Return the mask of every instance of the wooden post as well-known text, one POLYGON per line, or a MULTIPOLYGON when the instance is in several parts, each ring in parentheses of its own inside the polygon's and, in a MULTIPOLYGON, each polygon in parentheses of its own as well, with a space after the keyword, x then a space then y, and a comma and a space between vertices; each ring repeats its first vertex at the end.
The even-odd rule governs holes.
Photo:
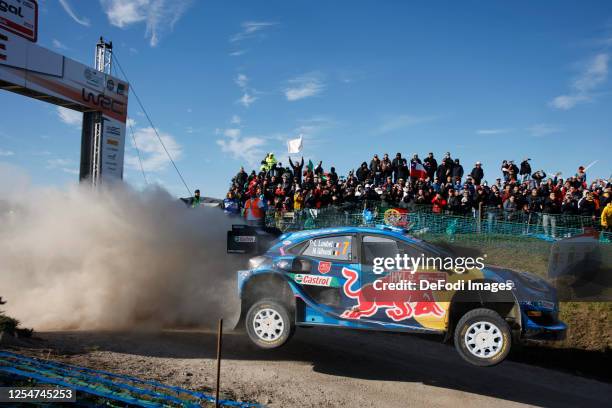
POLYGON ((215 405, 216 407, 220 407, 219 401, 220 383, 220 369, 221 365, 222 347, 222 343, 223 319, 221 318, 218 323, 217 349, 217 363, 216 382, 215 405))

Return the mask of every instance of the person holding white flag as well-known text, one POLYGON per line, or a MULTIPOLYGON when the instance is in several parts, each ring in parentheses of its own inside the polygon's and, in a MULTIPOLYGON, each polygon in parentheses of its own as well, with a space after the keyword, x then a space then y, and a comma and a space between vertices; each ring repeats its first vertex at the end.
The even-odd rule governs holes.
POLYGON ((294 163, 291 159, 291 157, 289 157, 289 163, 293 170, 294 177, 299 186, 300 183, 301 185, 302 177, 302 171, 304 163, 304 159, 302 155, 301 161, 299 162, 294 163))
POLYGON ((303 137, 301 133, 298 138, 294 139, 291 139, 287 141, 288 153, 291 154, 296 154, 300 152, 301 152, 303 145, 303 137))

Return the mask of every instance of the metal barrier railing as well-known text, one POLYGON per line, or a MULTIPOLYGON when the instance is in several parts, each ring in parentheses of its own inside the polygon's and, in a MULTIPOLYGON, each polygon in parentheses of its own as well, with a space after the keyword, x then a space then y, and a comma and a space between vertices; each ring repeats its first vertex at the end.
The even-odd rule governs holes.
MULTIPOLYGON (((554 215, 538 213, 525 214, 515 218, 504 217, 503 213, 480 208, 465 216, 431 212, 431 206, 413 206, 394 220, 414 232, 452 236, 460 234, 478 234, 483 240, 494 236, 515 237, 532 237, 548 240, 573 237, 584 233, 585 228, 597 228, 597 222, 589 217, 554 215)), ((358 211, 354 208, 348 207, 341 208, 331 207, 320 209, 307 209, 292 212, 268 211, 266 222, 268 226, 274 226, 284 231, 341 226, 362 226, 389 223, 389 218, 385 218, 385 212, 390 208, 379 205, 366 205, 361 208, 368 208, 368 211, 358 211)), ((612 242, 612 234, 603 232, 600 235, 603 242, 612 242)))

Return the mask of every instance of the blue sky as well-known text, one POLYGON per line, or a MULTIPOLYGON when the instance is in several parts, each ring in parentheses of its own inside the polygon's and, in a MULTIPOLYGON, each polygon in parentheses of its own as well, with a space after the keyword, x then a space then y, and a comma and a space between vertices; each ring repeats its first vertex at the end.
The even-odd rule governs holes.
MULTIPOLYGON (((588 172, 589 178, 612 175, 612 85, 608 74, 612 56, 612 2, 606 1, 471 2, 327 1, 44 0, 40 1, 39 44, 91 65, 98 36, 113 40, 116 54, 191 188, 201 188, 204 195, 223 196, 230 179, 242 164, 251 169, 267 151, 275 151, 286 164, 285 140, 304 133, 304 156, 345 173, 376 153, 426 154, 432 150, 439 159, 447 150, 461 159, 467 172, 477 159, 484 163, 485 179, 499 178, 501 160, 531 158, 533 168, 572 176, 578 167, 599 160, 588 172)), ((80 117, 53 106, 2 91, 0 131, 0 161, 25 169, 35 185, 63 185, 76 182, 80 147, 80 117)), ((149 181, 160 183, 178 196, 187 194, 132 96, 129 111, 143 155, 149 181)), ((129 137, 124 180, 139 188, 145 184, 129 137)))

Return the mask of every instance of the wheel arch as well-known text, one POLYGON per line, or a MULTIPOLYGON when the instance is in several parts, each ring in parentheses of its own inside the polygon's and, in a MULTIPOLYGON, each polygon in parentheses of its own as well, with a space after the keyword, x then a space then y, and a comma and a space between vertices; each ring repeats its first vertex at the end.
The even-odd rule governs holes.
MULTIPOLYGON (((450 305, 448 319, 448 328, 444 340, 447 341, 452 339, 457 324, 463 315, 474 309, 480 308, 484 308, 492 310, 496 312, 509 324, 510 328, 513 333, 520 333, 521 329, 521 313, 519 304, 512 291, 500 291, 496 293, 488 291, 461 291, 454 294, 451 300, 450 305)), ((495 281, 482 279, 472 281, 472 282, 495 283, 495 281)))
POLYGON ((239 325, 242 324, 250 307, 256 302, 261 299, 274 299, 280 302, 293 314, 295 310, 295 297, 293 291, 286 278, 281 274, 273 272, 265 272, 253 276, 244 283, 241 292, 241 309, 239 325))

